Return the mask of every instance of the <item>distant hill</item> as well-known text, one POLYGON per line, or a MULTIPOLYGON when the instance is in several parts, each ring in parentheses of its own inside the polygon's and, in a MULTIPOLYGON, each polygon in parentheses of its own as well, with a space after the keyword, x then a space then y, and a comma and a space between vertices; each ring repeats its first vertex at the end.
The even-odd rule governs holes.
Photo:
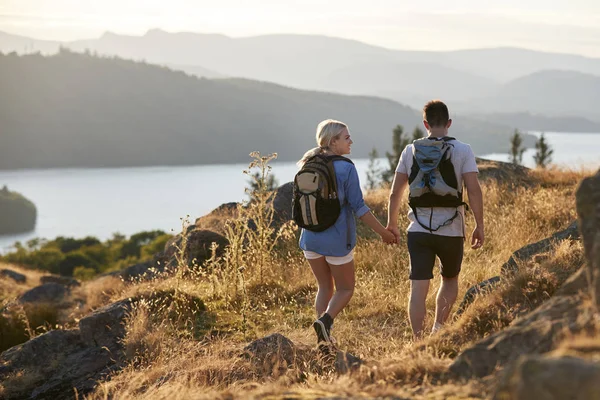
MULTIPOLYGON (((296 160, 309 148, 314 146, 314 130, 319 121, 326 118, 337 118, 349 123, 356 144, 354 156, 365 157, 374 145, 382 152, 391 146, 391 131, 396 124, 402 124, 410 132, 421 120, 420 112, 392 101, 378 98, 297 90, 268 83, 239 79, 210 80, 197 78, 162 67, 113 58, 103 58, 63 51, 56 56, 26 55, 0 55, 0 127, 0 169, 64 167, 103 167, 200 164, 246 162, 251 151, 278 152, 281 160, 296 160)), ((506 126, 455 116, 453 134, 472 144, 474 151, 480 153, 507 150, 511 128, 506 126)))
MULTIPOLYGON (((473 98, 481 99, 501 90, 504 83, 546 70, 576 71, 585 74, 600 76, 600 59, 567 54, 550 53, 514 48, 497 48, 440 52, 393 50, 345 39, 313 35, 270 35, 242 38, 233 38, 218 34, 180 33, 169 33, 159 29, 153 29, 141 36, 120 35, 108 32, 96 39, 65 42, 61 45, 82 53, 86 49, 94 53, 169 66, 202 77, 238 77, 271 82, 303 89, 339 92, 345 94, 364 94, 390 98, 419 109, 425 100, 439 96, 454 104, 464 104, 463 110, 469 111, 473 98)), ((30 51, 56 49, 59 43, 41 41, 5 34, 0 36, 0 51, 30 51)), ((538 112, 533 103, 517 101, 519 108, 516 112, 538 112)), ((551 116, 569 116, 571 109, 557 107, 551 116)), ((490 107, 482 110, 487 113, 504 112, 490 107)), ((527 96, 536 95, 528 91, 527 96)))
POLYGON ((598 104, 600 104, 600 76, 591 75, 572 71, 541 71, 512 81, 504 85, 489 96, 473 100, 467 103, 467 107, 460 107, 464 110, 487 112, 494 109, 494 112, 509 113, 521 112, 526 109, 531 113, 543 114, 548 116, 573 117, 582 117, 600 123, 600 115, 598 111, 598 104))
POLYGON ((524 131, 566 132, 593 133, 600 133, 600 122, 596 122, 582 117, 547 117, 543 115, 526 113, 496 113, 490 114, 478 115, 477 118, 487 121, 505 124, 524 131))
POLYGON ((427 63, 371 63, 366 62, 333 71, 322 80, 319 84, 323 89, 342 93, 378 95, 419 107, 432 98, 445 99, 450 105, 455 100, 463 100, 488 95, 498 88, 499 84, 493 80, 437 64, 427 63))

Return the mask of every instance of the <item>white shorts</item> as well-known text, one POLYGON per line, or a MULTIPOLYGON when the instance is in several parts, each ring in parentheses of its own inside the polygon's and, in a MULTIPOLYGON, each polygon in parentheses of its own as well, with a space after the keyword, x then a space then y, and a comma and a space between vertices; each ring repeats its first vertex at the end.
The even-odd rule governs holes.
POLYGON ((334 256, 324 256, 315 252, 309 251, 304 250, 305 259, 310 260, 317 259, 323 257, 325 257, 326 262, 332 265, 342 265, 348 263, 353 260, 353 249, 347 255, 338 257, 334 256))

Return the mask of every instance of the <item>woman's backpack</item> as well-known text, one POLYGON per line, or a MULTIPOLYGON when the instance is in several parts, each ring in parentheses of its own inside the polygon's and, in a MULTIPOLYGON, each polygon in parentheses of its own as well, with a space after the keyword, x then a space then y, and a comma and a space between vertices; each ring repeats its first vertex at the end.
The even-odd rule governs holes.
POLYGON ((292 209, 292 218, 299 227, 316 232, 321 232, 333 225, 337 220, 341 211, 341 205, 338 196, 336 175, 333 165, 334 161, 345 161, 351 163, 353 162, 342 156, 336 156, 316 155, 306 161, 294 179, 292 209))

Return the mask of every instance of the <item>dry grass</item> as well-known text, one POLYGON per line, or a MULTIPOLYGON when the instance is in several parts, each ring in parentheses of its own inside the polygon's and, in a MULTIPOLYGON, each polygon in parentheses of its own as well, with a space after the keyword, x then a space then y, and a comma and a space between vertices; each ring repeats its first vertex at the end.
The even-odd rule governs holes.
MULTIPOLYGON (((566 241, 558 244, 545 255, 520 265, 520 274, 490 294, 480 297, 460 318, 452 320, 442 332, 417 344, 413 343, 406 308, 409 290, 408 273, 408 255, 405 244, 385 246, 359 225, 360 240, 355 251, 357 283, 354 299, 336 320, 334 330, 340 348, 362 357, 367 362, 353 373, 341 376, 313 365, 295 364, 287 368, 258 366, 238 355, 249 341, 278 331, 299 345, 313 347, 314 339, 311 324, 314 318, 313 300, 316 290, 314 279, 297 246, 297 236, 288 233, 281 234, 275 246, 260 254, 271 242, 253 243, 243 227, 244 214, 231 225, 221 226, 233 245, 223 259, 214 259, 201 271, 191 271, 185 266, 178 275, 135 284, 126 284, 118 280, 91 281, 82 287, 80 296, 85 296, 87 304, 81 313, 121 298, 162 291, 170 291, 203 300, 207 311, 185 317, 193 326, 172 324, 173 315, 165 311, 151 313, 146 306, 137 307, 128 319, 125 343, 128 366, 100 385, 89 399, 273 398, 306 399, 328 396, 431 398, 488 398, 491 394, 492 383, 484 380, 465 382, 448 381, 444 374, 453 357, 472 342, 503 328, 518 316, 534 308, 553 294, 563 281, 584 263, 581 244, 566 241)), ((574 192, 577 182, 589 172, 532 171, 540 185, 522 188, 490 182, 483 184, 485 207, 486 245, 476 252, 466 247, 460 282, 459 301, 470 286, 500 273, 500 266, 520 247, 547 237, 566 227, 575 219, 574 192)), ((385 220, 388 191, 380 190, 366 194, 366 201, 381 220, 385 220)), ((427 325, 431 326, 439 279, 434 279, 427 302, 428 308, 427 325)), ((474 221, 468 217, 468 233, 474 221)), ((272 239, 277 232, 266 232, 272 239)), ((257 221, 256 215, 245 215, 257 221)), ((408 210, 404 203, 402 213, 408 210)))

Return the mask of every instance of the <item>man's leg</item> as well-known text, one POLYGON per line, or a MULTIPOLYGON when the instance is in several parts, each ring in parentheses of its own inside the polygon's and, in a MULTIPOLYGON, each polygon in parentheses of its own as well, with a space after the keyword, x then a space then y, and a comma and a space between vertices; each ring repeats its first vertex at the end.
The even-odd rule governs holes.
POLYGON ((458 276, 451 278, 442 277, 442 282, 437 294, 435 318, 435 326, 439 327, 445 323, 456 300, 458 293, 458 276))
POLYGON ((426 298, 429 290, 430 280, 411 280, 411 289, 409 303, 409 318, 415 341, 421 338, 423 334, 424 324, 426 312, 426 298))
POLYGON ((428 292, 430 281, 433 277, 433 269, 436 257, 435 252, 432 246, 433 235, 427 233, 415 232, 409 232, 407 235, 407 243, 410 259, 410 273, 409 278, 411 282, 411 290, 408 309, 411 326, 415 340, 421 339, 423 333, 423 329, 426 313, 426 299, 428 292))
POLYGON ((441 268, 442 282, 437 294, 436 304, 435 321, 432 333, 440 329, 447 320, 458 295, 458 278, 461 268, 463 256, 463 249, 464 239, 461 237, 448 237, 438 236, 436 242, 436 250, 441 263, 441 268))

